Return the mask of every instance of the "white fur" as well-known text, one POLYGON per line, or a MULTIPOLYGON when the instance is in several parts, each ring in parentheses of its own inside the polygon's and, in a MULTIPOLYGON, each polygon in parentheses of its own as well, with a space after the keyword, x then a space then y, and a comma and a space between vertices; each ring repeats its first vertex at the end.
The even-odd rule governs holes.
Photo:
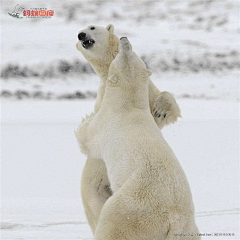
MULTIPOLYGON (((114 33, 114 29, 113 25, 109 24, 106 28, 103 27, 92 25, 80 31, 80 32, 84 32, 96 41, 93 48, 89 50, 82 47, 80 42, 78 40, 76 47, 84 56, 89 62, 100 78, 100 85, 95 106, 95 113, 100 109, 101 103, 105 92, 106 80, 108 73, 109 67, 111 63, 116 56, 118 52, 119 39, 114 33), (96 28, 92 31, 91 29, 93 26, 96 28)), ((179 107, 174 98, 169 92, 160 92, 152 82, 150 79, 149 84, 149 103, 151 111, 156 122, 160 129, 166 125, 173 123, 181 116, 179 107), (160 113, 163 117, 159 117, 160 113)))
MULTIPOLYGON (((95 44, 93 48, 89 50, 83 48, 78 40, 76 46, 77 48, 89 62, 93 68, 100 78, 100 84, 94 109, 94 113, 98 112, 100 108, 103 97, 105 92, 106 82, 108 74, 109 67, 111 63, 118 53, 118 49, 119 41, 118 37, 113 34, 114 30, 113 25, 109 24, 106 28, 102 27, 96 26, 94 31, 90 30, 92 25, 80 31, 80 32, 84 32, 89 36, 95 40, 95 44)), ((103 206, 107 200, 111 195, 110 185, 107 174, 106 169, 105 163, 99 158, 97 163, 95 160, 88 157, 85 166, 83 170, 81 182, 81 192, 82 200, 85 210, 86 215, 90 226, 94 235, 96 228, 101 210, 103 206)), ((86 117, 87 121, 81 124, 89 124, 90 120, 93 116, 91 113, 90 117, 86 117)), ((86 153, 86 149, 84 149, 84 145, 85 144, 81 145, 82 151, 86 153)), ((79 132, 75 132, 79 139, 81 139, 79 132)))
MULTIPOLYGON (((123 39, 119 54, 112 63, 109 70, 109 78, 106 85, 105 94, 100 109, 89 123, 82 126, 77 134, 80 142, 88 152, 88 156, 92 159, 103 159, 106 165, 108 177, 114 194, 107 201, 102 208, 95 235, 95 240, 140 240, 187 239, 183 237, 175 238, 173 234, 187 233, 194 234, 198 233, 194 218, 194 208, 191 193, 187 179, 175 155, 164 139, 151 114, 148 95, 149 79, 150 72, 138 56, 131 50, 131 46, 127 39, 123 39)), ((197 237, 187 237, 191 240, 201 238, 197 237)))
MULTIPOLYGON (((99 111, 105 92, 108 73, 110 65, 118 53, 119 39, 114 33, 114 28, 110 23, 106 28, 92 25, 78 32, 85 32, 90 37, 94 39, 95 43, 93 49, 84 49, 78 40, 76 47, 91 65, 100 78, 100 85, 98 91, 94 112, 95 115, 99 111), (91 30, 91 27, 95 27, 95 30, 91 30)), ((109 180, 106 171, 105 163, 99 159, 98 164, 95 164, 92 158, 88 158, 83 171, 81 185, 82 199, 87 217, 93 233, 94 235, 100 212, 103 205, 111 195, 110 191, 106 191, 110 186, 109 180), (90 199, 95 198, 94 202, 90 199)), ((171 94, 166 92, 160 92, 149 79, 149 85, 146 95, 149 91, 149 104, 153 118, 160 129, 166 125, 175 122, 180 115, 180 110, 175 100, 171 94), (161 112, 161 118, 159 115, 161 112)), ((85 143, 80 140, 82 136, 79 131, 75 134, 78 136, 78 140, 82 143, 81 147, 84 153, 88 153, 84 147, 85 143)), ((84 124, 89 124, 93 115, 90 116, 84 124)))

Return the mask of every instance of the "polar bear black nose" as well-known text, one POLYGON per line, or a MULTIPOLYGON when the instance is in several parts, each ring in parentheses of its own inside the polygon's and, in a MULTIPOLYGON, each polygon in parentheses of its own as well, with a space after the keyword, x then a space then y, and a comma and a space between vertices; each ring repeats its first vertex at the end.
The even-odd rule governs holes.
POLYGON ((86 33, 82 32, 78 34, 78 38, 80 41, 86 38, 86 33))

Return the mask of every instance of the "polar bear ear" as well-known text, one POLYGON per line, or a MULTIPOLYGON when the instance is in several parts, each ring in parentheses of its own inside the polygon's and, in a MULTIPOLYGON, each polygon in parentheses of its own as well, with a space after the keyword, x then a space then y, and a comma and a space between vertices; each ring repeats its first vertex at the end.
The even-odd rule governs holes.
POLYGON ((152 74, 152 72, 148 69, 146 69, 146 72, 147 76, 151 76, 152 74))
POLYGON ((111 75, 108 79, 111 83, 115 83, 114 84, 118 82, 118 76, 115 74, 111 75))
POLYGON ((114 26, 112 24, 109 24, 109 26, 108 24, 106 28, 112 35, 114 31, 114 26))

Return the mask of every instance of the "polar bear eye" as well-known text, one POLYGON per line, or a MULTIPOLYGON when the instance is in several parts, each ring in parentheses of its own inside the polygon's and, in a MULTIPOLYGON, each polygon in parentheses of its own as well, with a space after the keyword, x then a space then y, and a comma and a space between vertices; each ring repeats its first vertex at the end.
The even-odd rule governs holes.
POLYGON ((89 29, 94 30, 95 30, 95 27, 92 27, 89 29))

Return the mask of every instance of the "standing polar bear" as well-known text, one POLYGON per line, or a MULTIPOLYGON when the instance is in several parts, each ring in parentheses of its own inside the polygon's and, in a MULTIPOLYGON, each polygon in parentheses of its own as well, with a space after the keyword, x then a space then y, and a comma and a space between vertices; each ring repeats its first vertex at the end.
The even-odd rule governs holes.
POLYGON ((194 207, 188 181, 176 157, 164 139, 151 114, 148 93, 150 72, 140 58, 132 51, 132 47, 127 38, 121 38, 118 55, 110 66, 104 97, 99 111, 92 117, 91 121, 83 123, 78 132, 79 145, 84 148, 90 158, 103 159, 106 165, 109 180, 114 194, 107 200, 102 209, 95 234, 95 240, 140 240, 187 239, 191 240, 200 239, 197 235, 198 231, 194 217, 194 207))
MULTIPOLYGON (((91 65, 100 78, 100 85, 98 91, 97 98, 94 110, 94 115, 99 111, 105 92, 106 85, 109 68, 110 65, 118 53, 119 38, 114 33, 114 27, 110 23, 106 28, 92 25, 80 31, 78 35, 79 40, 76 46, 77 48, 91 65)), ((82 175, 81 184, 81 190, 82 200, 87 218, 94 235, 102 207, 106 201, 111 195, 111 189, 107 174, 105 163, 101 160, 98 161, 88 156, 82 175)), ((159 128, 161 129, 166 125, 175 122, 180 115, 180 110, 177 103, 170 93, 166 92, 160 92, 150 80, 148 89, 149 95, 149 103, 152 115, 159 128)), ((92 120, 91 116, 90 118, 86 119, 86 123, 92 120)))

